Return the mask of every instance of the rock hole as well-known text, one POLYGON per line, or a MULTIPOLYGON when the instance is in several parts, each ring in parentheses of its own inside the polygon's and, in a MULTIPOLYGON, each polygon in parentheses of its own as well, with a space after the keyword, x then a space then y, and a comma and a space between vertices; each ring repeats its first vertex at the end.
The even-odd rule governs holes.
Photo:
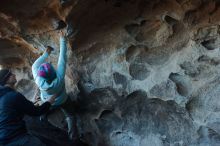
POLYGON ((115 134, 117 135, 123 133, 121 131, 117 131, 115 134))
POLYGON ((174 18, 170 16, 166 15, 163 17, 163 20, 167 23, 172 26, 178 23, 178 22, 179 21, 174 18))
POLYGON ((204 55, 200 56, 198 59, 197 58, 198 62, 205 62, 211 65, 215 65, 215 66, 219 64, 220 62, 220 60, 217 58, 210 58, 209 56, 204 55))
POLYGON ((107 116, 112 113, 112 110, 103 110, 100 115, 99 118, 99 119, 103 119, 107 116))
POLYGON ((208 56, 204 55, 201 56, 197 59, 199 63, 200 62, 206 62, 210 60, 210 58, 208 56))
POLYGON ((120 84, 124 87, 122 88, 125 89, 127 85, 127 78, 123 75, 117 72, 114 72, 113 75, 114 80, 116 84, 120 84))
POLYGON ((149 97, 147 96, 147 92, 143 90, 137 90, 129 94, 126 98, 127 99, 131 99, 141 97, 139 98, 143 97, 147 97, 145 98, 149 97))
POLYGON ((130 64, 129 68, 129 72, 132 77, 137 80, 144 80, 150 75, 150 71, 145 64, 141 63, 133 63, 131 64, 130 64))
POLYGON ((86 81, 88 82, 81 80, 80 80, 77 85, 78 88, 80 92, 80 95, 84 97, 87 97, 95 88, 94 84, 90 81, 86 81))
POLYGON ((218 141, 220 141, 220 137, 219 133, 214 130, 210 128, 208 128, 208 132, 209 136, 210 139, 214 139, 218 141))
POLYGON ((169 79, 173 81, 176 85, 177 87, 177 91, 180 95, 184 96, 188 96, 191 92, 191 88, 192 88, 190 83, 189 79, 188 79, 185 77, 176 73, 172 73, 169 75, 169 79))
POLYGON ((142 20, 140 23, 140 27, 141 26, 145 25, 147 21, 146 20, 142 20))
POLYGON ((129 62, 129 63, 134 61, 135 59, 135 57, 136 59, 138 55, 144 51, 142 50, 148 50, 143 47, 145 46, 142 47, 141 45, 140 47, 138 46, 131 45, 131 46, 127 48, 126 53, 126 61, 129 62))
POLYGON ((122 5, 121 1, 117 0, 113 5, 115 7, 121 7, 122 5))
POLYGON ((130 25, 126 25, 125 28, 125 29, 128 33, 129 34, 133 36, 137 34, 139 31, 139 25, 137 24, 128 24, 130 25))
POLYGON ((56 22, 55 30, 59 30, 64 28, 68 25, 62 20, 60 20, 56 22))
POLYGON ((209 39, 211 40, 206 40, 200 43, 208 50, 214 50, 217 46, 215 44, 215 39, 209 39))

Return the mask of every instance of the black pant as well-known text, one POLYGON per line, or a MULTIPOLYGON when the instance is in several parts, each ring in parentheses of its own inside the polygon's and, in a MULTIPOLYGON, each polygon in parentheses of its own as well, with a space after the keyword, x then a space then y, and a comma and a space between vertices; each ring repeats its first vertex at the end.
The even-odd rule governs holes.
POLYGON ((74 105, 73 100, 72 102, 69 96, 65 103, 63 103, 60 107, 64 109, 68 114, 72 116, 75 115, 74 105))

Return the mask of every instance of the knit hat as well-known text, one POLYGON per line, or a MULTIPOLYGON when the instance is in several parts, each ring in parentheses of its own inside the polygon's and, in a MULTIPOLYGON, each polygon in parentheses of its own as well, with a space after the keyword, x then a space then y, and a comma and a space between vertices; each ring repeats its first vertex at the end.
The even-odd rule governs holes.
POLYGON ((56 77, 56 73, 54 67, 49 63, 43 63, 43 65, 42 63, 38 69, 38 74, 37 72, 38 76, 39 76, 43 78, 48 81, 53 81, 56 77))
POLYGON ((12 74, 10 70, 8 69, 1 69, 0 72, 0 85, 4 86, 7 80, 10 76, 12 74))

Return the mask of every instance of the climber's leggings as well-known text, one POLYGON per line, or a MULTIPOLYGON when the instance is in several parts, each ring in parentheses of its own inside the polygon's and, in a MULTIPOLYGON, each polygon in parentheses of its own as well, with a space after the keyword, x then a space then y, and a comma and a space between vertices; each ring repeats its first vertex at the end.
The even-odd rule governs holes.
POLYGON ((53 106, 51 107, 49 112, 47 113, 50 113, 54 111, 52 110, 61 109, 63 112, 63 108, 65 110, 64 115, 67 116, 73 116, 75 114, 73 102, 71 100, 69 96, 66 101, 61 105, 57 106, 53 106))
MULTIPOLYGON (((75 114, 73 102, 71 100, 69 96, 67 100, 64 104, 63 104, 59 107, 62 108, 67 112, 67 114, 68 114, 72 116, 75 114)), ((65 117, 66 116, 68 115, 65 115, 65 117)), ((64 112, 64 114, 65 114, 65 113, 64 112)))

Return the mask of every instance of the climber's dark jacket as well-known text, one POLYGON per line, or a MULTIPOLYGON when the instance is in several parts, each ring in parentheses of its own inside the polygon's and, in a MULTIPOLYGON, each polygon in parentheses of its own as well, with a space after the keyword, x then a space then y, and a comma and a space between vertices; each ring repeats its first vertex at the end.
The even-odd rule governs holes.
POLYGON ((47 112, 51 106, 49 102, 45 102, 45 103, 38 107, 34 106, 34 104, 28 100, 20 93, 9 87, 6 87, 0 86, 0 144, 4 144, 9 142, 14 138, 21 136, 27 133, 25 123, 23 120, 24 115, 37 116, 38 116, 47 112))

